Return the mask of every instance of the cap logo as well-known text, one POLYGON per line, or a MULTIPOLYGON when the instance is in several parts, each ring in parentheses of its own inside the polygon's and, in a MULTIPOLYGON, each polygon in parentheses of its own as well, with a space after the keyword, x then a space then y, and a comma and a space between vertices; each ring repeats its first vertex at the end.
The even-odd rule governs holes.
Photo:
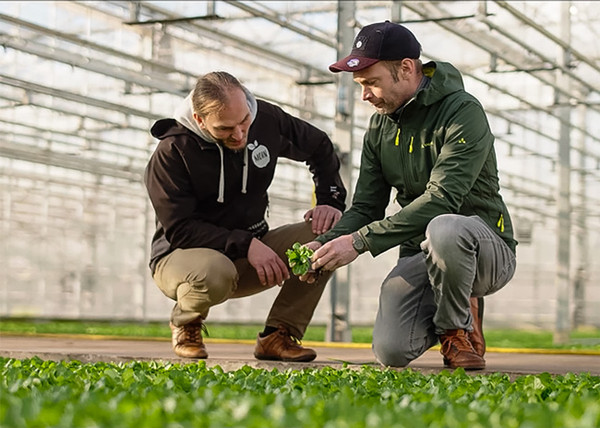
POLYGON ((365 46, 368 40, 368 36, 360 35, 358 35, 355 41, 354 45, 354 49, 363 49, 367 47, 365 46))
POLYGON ((360 64, 360 60, 357 58, 353 58, 346 62, 348 67, 352 68, 356 67, 360 64))

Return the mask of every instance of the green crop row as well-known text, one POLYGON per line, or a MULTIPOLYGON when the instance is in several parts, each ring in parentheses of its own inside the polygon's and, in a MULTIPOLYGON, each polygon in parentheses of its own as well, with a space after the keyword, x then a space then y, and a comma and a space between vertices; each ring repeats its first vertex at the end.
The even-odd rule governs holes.
POLYGON ((395 370, 370 367, 335 369, 331 368, 273 371, 246 367, 227 373, 219 367, 208 368, 204 362, 183 365, 157 362, 134 362, 117 364, 43 361, 37 358, 22 360, 0 358, 0 427, 133 427, 137 428, 232 427, 258 428, 281 427, 339 428, 384 427, 478 428, 485 427, 511 428, 516 427, 538 428, 560 427, 595 428, 600 426, 600 377, 583 374, 559 376, 546 374, 521 376, 511 380, 506 374, 467 375, 462 369, 427 375, 409 369, 395 370))

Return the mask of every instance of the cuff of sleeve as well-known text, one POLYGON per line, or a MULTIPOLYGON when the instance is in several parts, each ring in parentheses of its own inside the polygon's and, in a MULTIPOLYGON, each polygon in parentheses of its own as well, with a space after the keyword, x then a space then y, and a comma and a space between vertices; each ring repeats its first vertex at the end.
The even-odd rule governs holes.
POLYGON ((367 252, 367 251, 372 253, 371 248, 369 241, 366 237, 368 230, 366 226, 357 231, 356 234, 361 238, 365 245, 365 248, 363 252, 367 252))
POLYGON ((329 241, 328 240, 325 235, 320 235, 313 239, 321 244, 324 244, 329 241))
POLYGON ((346 205, 343 199, 341 200, 337 199, 337 198, 332 196, 329 194, 325 195, 317 195, 317 205, 328 205, 335 208, 341 210, 339 211, 344 212, 346 205))
POLYGON ((233 230, 229 238, 228 244, 225 249, 225 253, 230 259, 234 260, 240 258, 247 258, 248 250, 251 242, 254 237, 252 233, 242 230, 233 230))

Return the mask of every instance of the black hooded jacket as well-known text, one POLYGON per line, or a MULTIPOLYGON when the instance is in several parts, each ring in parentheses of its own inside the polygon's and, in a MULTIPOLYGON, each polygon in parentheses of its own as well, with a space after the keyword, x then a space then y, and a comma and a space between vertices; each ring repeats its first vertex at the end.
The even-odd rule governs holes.
POLYGON ((273 179, 278 157, 306 162, 313 176, 317 205, 329 205, 344 211, 346 190, 339 174, 340 162, 327 134, 306 122, 284 112, 280 107, 258 99, 256 116, 249 129, 247 150, 236 152, 207 141, 175 119, 161 119, 153 125, 150 133, 160 141, 147 166, 144 179, 148 193, 156 214, 156 230, 152 242, 150 266, 153 273, 159 259, 177 248, 210 248, 220 251, 233 260, 246 257, 250 242, 254 236, 261 237, 267 230, 265 215, 268 204, 267 191, 273 179))

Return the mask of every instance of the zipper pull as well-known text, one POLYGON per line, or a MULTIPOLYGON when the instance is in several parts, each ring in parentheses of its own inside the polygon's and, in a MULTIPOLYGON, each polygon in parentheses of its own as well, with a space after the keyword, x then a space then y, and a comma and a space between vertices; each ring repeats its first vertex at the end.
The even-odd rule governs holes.
POLYGON ((395 140, 395 145, 397 146, 399 145, 399 141, 400 133, 401 131, 399 126, 398 129, 397 134, 395 140))
POLYGON ((413 146, 414 136, 411 136, 410 141, 409 149, 409 153, 412 153, 413 151, 413 146))
POLYGON ((504 232, 504 221, 503 214, 501 214, 499 219, 497 223, 497 227, 501 229, 499 230, 502 232, 504 232))

